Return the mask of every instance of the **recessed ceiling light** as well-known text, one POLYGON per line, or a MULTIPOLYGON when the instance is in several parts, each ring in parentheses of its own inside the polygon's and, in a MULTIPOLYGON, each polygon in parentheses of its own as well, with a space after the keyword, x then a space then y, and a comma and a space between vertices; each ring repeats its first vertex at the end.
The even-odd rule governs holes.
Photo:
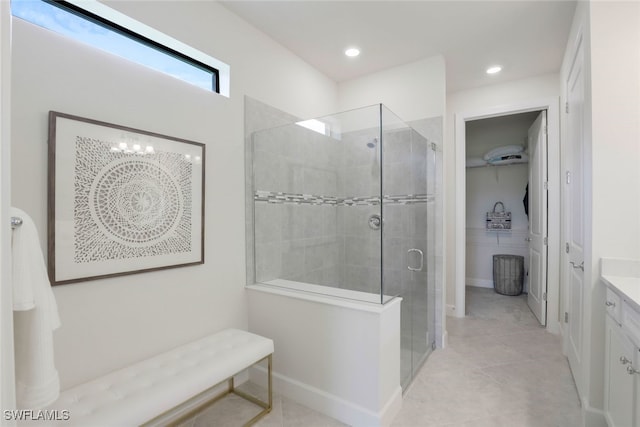
POLYGON ((359 55, 360 54, 360 50, 357 48, 349 48, 344 51, 345 55, 349 57, 355 57, 359 55))
POLYGON ((494 66, 492 66, 487 69, 486 72, 488 74, 494 74, 499 73, 502 69, 502 67, 498 65, 494 66))

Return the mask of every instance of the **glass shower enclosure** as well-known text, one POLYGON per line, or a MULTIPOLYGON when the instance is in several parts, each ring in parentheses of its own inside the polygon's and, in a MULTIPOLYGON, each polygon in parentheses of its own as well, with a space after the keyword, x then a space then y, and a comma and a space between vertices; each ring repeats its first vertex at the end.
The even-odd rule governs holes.
POLYGON ((435 237, 436 159, 435 146, 382 105, 377 105, 259 131, 252 134, 254 234, 253 239, 255 282, 302 292, 310 292, 372 304, 384 304, 397 297, 401 297, 401 377, 404 390, 435 345, 435 237))

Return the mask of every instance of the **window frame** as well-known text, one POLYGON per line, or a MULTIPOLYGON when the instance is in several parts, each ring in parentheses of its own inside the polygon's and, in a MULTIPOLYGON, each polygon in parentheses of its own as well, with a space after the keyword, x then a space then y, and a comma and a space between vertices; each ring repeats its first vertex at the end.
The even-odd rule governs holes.
MULTIPOLYGON (((195 49, 108 7, 96 1, 52 0, 39 0, 45 3, 86 20, 130 39, 156 51, 183 62, 188 65, 201 70, 211 75, 211 92, 229 97, 228 81, 229 77, 229 66, 195 49), (208 63, 194 57, 195 56, 206 59, 208 63), (212 66, 211 62, 216 63, 220 67, 212 66), (221 91, 221 76, 224 86, 221 91)), ((159 68, 149 67, 157 71, 165 73, 159 68)), ((189 80, 182 81, 192 84, 189 80)), ((117 55, 117 51, 111 53, 117 55)))

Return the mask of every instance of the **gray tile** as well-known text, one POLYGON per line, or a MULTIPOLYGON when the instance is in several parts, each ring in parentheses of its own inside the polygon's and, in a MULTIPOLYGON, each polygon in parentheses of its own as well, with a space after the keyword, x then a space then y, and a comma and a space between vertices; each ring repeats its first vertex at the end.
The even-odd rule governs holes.
POLYGON ((412 148, 411 133, 408 128, 401 130, 385 131, 383 134, 383 161, 388 164, 395 163, 408 162, 412 157, 412 148))
POLYGON ((339 222, 338 207, 334 206, 322 206, 321 212, 322 210, 323 232, 323 236, 335 236, 338 234, 339 222))
POLYGON ((383 195, 402 195, 413 194, 413 177, 411 165, 411 162, 404 162, 388 163, 383 160, 383 195))
POLYGON ((344 206, 339 208, 343 213, 343 220, 345 236, 365 237, 372 236, 380 236, 380 232, 372 229, 368 226, 369 217, 372 215, 380 215, 380 208, 375 206, 344 206))
POLYGON ((302 209, 306 206, 287 204, 283 205, 282 216, 282 222, 281 226, 282 230, 282 239, 287 240, 303 239, 305 236, 305 211, 302 209))
POLYGON ((369 237, 352 237, 345 240, 345 263, 349 265, 373 268, 379 268, 381 261, 381 254, 380 247, 376 241, 372 241, 369 237))
POLYGON ((256 150, 253 156, 254 190, 280 192, 285 191, 284 186, 286 179, 284 172, 284 162, 280 156, 273 152, 260 150, 256 150))
POLYGON ((346 168, 350 168, 360 166, 370 165, 374 163, 376 159, 376 151, 379 150, 379 146, 370 147, 366 144, 372 143, 375 139, 379 139, 379 133, 375 130, 367 130, 369 131, 352 132, 346 133, 342 135, 342 150, 343 166, 346 168))
POLYGON ((275 243, 271 243, 260 245, 256 245, 256 281, 261 282, 272 280, 280 277, 281 271, 281 249, 280 242, 275 243))
POLYGON ((282 278, 291 280, 304 274, 305 268, 305 245, 306 240, 302 239, 297 240, 289 240, 283 241, 281 246, 282 254, 282 272, 281 270, 282 278))
POLYGON ((323 221, 322 208, 325 206, 313 205, 299 205, 303 220, 303 234, 305 238, 319 237, 323 235, 324 228, 323 227, 323 221))
POLYGON ((262 244, 280 242, 282 234, 282 229, 281 225, 282 221, 282 211, 283 205, 263 202, 255 203, 254 211, 255 229, 255 241, 258 245, 262 244))
POLYGON ((383 213, 383 234, 385 239, 390 238, 396 238, 407 237, 408 232, 412 231, 414 222, 412 217, 408 216, 408 206, 391 204, 385 204, 382 209, 383 213))

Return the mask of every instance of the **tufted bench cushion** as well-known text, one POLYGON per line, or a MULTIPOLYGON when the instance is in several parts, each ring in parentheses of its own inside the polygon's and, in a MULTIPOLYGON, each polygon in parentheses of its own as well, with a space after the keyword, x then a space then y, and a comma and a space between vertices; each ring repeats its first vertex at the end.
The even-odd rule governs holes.
MULTIPOLYGON (((272 354, 274 349, 272 340, 242 330, 228 329, 166 352, 91 381, 63 391, 58 399, 47 409, 69 410, 70 420, 60 421, 55 425, 102 426, 138 426, 152 419, 235 375, 272 354)), ((234 388, 231 380, 230 389, 234 388)))

